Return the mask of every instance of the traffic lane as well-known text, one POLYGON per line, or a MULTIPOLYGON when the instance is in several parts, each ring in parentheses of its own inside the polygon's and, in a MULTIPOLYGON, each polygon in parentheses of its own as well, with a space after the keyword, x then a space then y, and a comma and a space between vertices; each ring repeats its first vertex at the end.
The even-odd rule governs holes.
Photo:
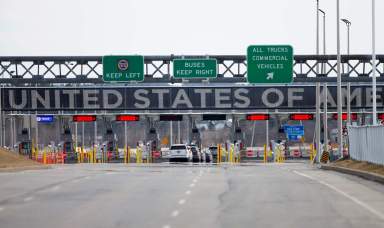
MULTIPOLYGON (((338 191, 323 184, 327 181, 322 179, 324 175, 338 175, 311 168, 306 165, 300 164, 285 164, 281 165, 271 164, 272 165, 254 167, 253 169, 246 169, 242 167, 233 168, 231 172, 227 172, 229 190, 223 195, 220 210, 220 215, 221 227, 243 227, 255 224, 259 227, 371 227, 382 227, 384 220, 379 216, 355 201, 338 191), (307 172, 312 173, 317 173, 320 175, 312 179, 299 174, 307 172), (319 177, 321 183, 317 181, 319 177)), ((376 192, 371 199, 379 201, 377 206, 358 198, 353 198, 360 200, 370 207, 374 207, 379 211, 384 211, 384 203, 381 201, 384 196, 384 192, 376 192)), ((360 183, 352 181, 346 183, 345 179, 339 178, 335 184, 342 189, 343 184, 351 185, 352 188, 361 188, 360 183)), ((368 194, 372 193, 372 189, 362 189, 361 194, 368 194)))
MULTIPOLYGON (((225 171, 229 166, 219 166, 213 165, 207 169, 195 179, 193 179, 186 192, 185 201, 178 201, 179 204, 176 210, 179 213, 171 219, 167 225, 163 226, 163 228, 187 227, 216 228, 222 227, 219 220, 220 216, 220 210, 222 194, 227 191, 228 187, 226 178, 225 171)), ((253 223, 252 227, 254 227, 253 223)))
POLYGON ((73 180, 85 178, 91 174, 80 169, 75 172, 69 172, 62 168, 64 167, 53 167, 52 169, 36 170, 29 170, 17 172, 1 173, 0 176, 0 203, 11 199, 15 197, 21 197, 28 194, 68 182, 73 180))
POLYGON ((0 214, 0 222, 3 227, 46 227, 50 226, 61 227, 83 227, 87 226, 100 227, 159 227, 159 224, 168 224, 180 200, 187 195, 188 188, 203 168, 153 168, 128 168, 127 173, 120 169, 115 171, 111 169, 102 174, 98 174, 79 182, 62 185, 60 189, 53 189, 36 192, 30 196, 13 200, 2 206, 4 208, 0 214))

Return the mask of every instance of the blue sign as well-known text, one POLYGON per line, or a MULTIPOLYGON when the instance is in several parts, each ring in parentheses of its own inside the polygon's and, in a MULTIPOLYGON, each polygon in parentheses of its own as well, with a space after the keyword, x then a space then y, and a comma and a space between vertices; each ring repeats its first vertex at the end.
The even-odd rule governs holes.
POLYGON ((302 125, 284 125, 284 132, 288 135, 304 135, 304 126, 302 125))
POLYGON ((290 141, 300 141, 300 140, 302 137, 302 135, 287 135, 287 139, 290 141))
POLYGON ((302 125, 284 125, 284 132, 286 133, 288 141, 299 141, 304 135, 304 126, 302 125))
POLYGON ((46 123, 51 123, 55 120, 54 119, 53 115, 38 115, 36 116, 36 120, 37 122, 46 123))

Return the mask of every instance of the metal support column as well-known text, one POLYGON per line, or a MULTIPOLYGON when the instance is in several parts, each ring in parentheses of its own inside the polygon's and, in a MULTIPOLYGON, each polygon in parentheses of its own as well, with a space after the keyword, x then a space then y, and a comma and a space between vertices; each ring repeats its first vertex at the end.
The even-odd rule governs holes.
POLYGON ((75 122, 75 152, 78 146, 78 122, 75 122))
POLYGON ((173 143, 173 121, 170 121, 169 125, 170 123, 170 142, 169 140, 170 143, 170 147, 173 143))
POLYGON ((2 147, 4 146, 3 135, 3 116, 2 107, 1 109, 2 105, 2 98, 1 93, 2 95, 2 87, 0 87, 0 146, 2 147))
POLYGON ((181 131, 180 127, 181 129, 180 124, 181 121, 177 121, 178 125, 178 143, 182 144, 181 143, 181 132, 179 131, 181 131))
POLYGON ((39 139, 38 141, 39 137, 39 121, 38 123, 37 119, 35 114, 34 120, 36 124, 35 135, 36 133, 35 138, 35 140, 37 151, 39 147, 38 148, 39 139))
POLYGON ((127 123, 128 122, 124 121, 124 147, 126 148, 128 146, 127 131, 127 123))
POLYGON ((97 145, 97 132, 98 128, 97 119, 96 120, 94 123, 94 145, 97 145))
POLYGON ((269 145, 269 120, 266 120, 266 144, 268 148, 269 145))
POLYGON ((350 81, 347 85, 347 125, 351 125, 351 84, 350 81))
POLYGON ((85 146, 84 144, 84 140, 85 134, 84 136, 85 132, 85 128, 84 130, 85 126, 84 127, 85 123, 83 122, 82 122, 82 148, 86 147, 85 146))

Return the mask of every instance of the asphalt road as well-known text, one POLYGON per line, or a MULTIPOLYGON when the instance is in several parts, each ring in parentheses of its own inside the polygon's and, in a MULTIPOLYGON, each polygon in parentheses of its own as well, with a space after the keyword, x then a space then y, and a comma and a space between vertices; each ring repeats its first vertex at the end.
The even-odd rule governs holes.
POLYGON ((195 228, 236 227, 292 227, 296 228, 329 227, 384 227, 384 185, 368 181, 355 177, 330 171, 323 171, 302 163, 289 163, 285 164, 258 164, 250 166, 234 166, 228 165, 214 166, 170 165, 158 165, 128 166, 121 164, 87 164, 56 166, 49 170, 37 170, 14 173, 0 173, 0 228, 30 227, 69 228, 81 227, 104 228, 114 227, 135 228, 178 228, 191 227, 195 228))

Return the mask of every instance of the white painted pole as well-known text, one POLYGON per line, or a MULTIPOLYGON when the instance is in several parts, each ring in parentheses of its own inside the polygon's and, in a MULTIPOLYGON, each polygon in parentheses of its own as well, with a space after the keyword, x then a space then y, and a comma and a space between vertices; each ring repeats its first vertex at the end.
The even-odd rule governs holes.
POLYGON ((328 94, 327 83, 324 83, 323 89, 323 93, 324 97, 323 96, 324 106, 324 111, 323 118, 324 130, 323 135, 324 133, 323 139, 324 137, 324 151, 328 151, 328 109, 327 111, 328 102, 327 98, 328 94))
POLYGON ((342 158, 343 156, 343 141, 342 136, 343 138, 342 131, 342 101, 341 80, 341 64, 340 43, 340 0, 337 0, 337 51, 337 109, 338 117, 337 121, 338 131, 338 142, 339 146, 338 150, 341 155, 342 158))
POLYGON ((377 125, 377 104, 376 99, 377 101, 376 90, 376 58, 375 32, 375 0, 372 0, 372 83, 373 103, 373 114, 372 122, 373 120, 373 125, 377 125))
POLYGON ((251 147, 254 147, 254 138, 256 125, 256 121, 254 121, 252 132, 251 145, 251 147))
POLYGON ((321 157, 321 153, 320 138, 321 130, 320 121, 321 123, 320 117, 321 119, 320 112, 320 104, 321 100, 320 93, 320 83, 316 83, 316 128, 315 126, 316 132, 316 147, 318 162, 320 163, 321 157))

